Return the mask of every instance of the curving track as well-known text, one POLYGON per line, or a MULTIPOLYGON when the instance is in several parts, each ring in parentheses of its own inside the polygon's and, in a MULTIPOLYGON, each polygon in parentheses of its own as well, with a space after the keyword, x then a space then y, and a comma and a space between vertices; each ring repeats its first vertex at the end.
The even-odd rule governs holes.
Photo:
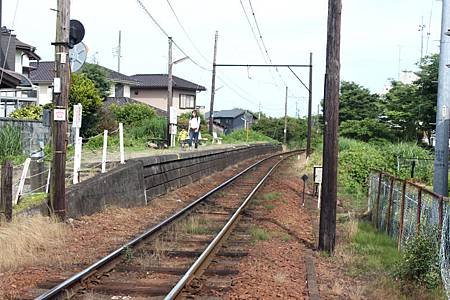
POLYGON ((245 252, 239 251, 239 247, 222 247, 223 243, 233 231, 235 244, 239 242, 239 232, 244 231, 248 223, 239 221, 247 204, 277 166, 285 159, 302 151, 298 150, 286 153, 274 155, 259 161, 207 193, 180 211, 163 221, 79 273, 50 289, 35 299, 132 299, 174 299, 178 297, 193 297, 191 281, 204 272, 212 276, 224 276, 234 274, 233 258, 245 256, 245 252), (220 257, 223 262, 229 260, 229 264, 215 266, 211 263, 214 257, 220 257))

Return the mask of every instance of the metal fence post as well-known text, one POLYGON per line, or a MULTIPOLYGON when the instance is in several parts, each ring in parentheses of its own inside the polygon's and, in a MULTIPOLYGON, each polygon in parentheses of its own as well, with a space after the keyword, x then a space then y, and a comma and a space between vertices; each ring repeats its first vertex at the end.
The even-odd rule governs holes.
POLYGON ((422 206, 422 188, 419 188, 418 195, 418 200, 417 217, 417 223, 416 234, 419 235, 420 231, 421 214, 422 206))
POLYGON ((1 193, 0 202, 7 222, 11 222, 12 218, 12 203, 13 199, 12 192, 12 183, 13 167, 10 161, 5 161, 2 167, 1 174, 1 193))
POLYGON ((393 203, 393 196, 394 182, 394 177, 391 177, 390 182, 390 186, 388 202, 388 207, 386 219, 386 230, 388 235, 390 234, 391 228, 391 222, 393 203))
POLYGON ((375 207, 375 217, 373 221, 375 223, 375 227, 378 228, 379 208, 380 199, 381 191, 382 177, 383 173, 381 172, 380 171, 378 186, 378 190, 375 207))
POLYGON ((438 232, 438 237, 440 240, 440 235, 442 230, 443 224, 443 209, 444 201, 443 196, 440 196, 439 199, 439 215, 438 232))
POLYGON ((398 239, 398 250, 400 250, 401 246, 402 236, 403 238, 404 220, 405 203, 406 193, 406 183, 407 185, 406 179, 404 182, 403 180, 402 190, 401 201, 400 220, 400 225, 398 239))

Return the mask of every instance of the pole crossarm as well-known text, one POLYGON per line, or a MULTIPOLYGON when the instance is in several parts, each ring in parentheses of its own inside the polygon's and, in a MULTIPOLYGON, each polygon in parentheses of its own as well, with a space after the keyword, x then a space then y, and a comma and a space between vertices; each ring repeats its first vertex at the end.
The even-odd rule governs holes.
POLYGON ((311 65, 307 65, 287 64, 213 64, 217 67, 288 67, 286 68, 299 67, 307 68, 311 67, 311 65))
POLYGON ((309 93, 310 89, 307 85, 306 87, 306 85, 297 74, 293 71, 291 67, 288 67, 289 69, 293 74, 300 82, 306 89, 309 93))

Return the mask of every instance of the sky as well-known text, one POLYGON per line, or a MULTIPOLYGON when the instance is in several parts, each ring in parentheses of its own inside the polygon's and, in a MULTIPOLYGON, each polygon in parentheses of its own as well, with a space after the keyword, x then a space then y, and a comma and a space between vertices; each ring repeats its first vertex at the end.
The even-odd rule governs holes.
MULTIPOLYGON (((343 0, 341 52, 341 80, 357 82, 376 93, 381 92, 389 78, 396 79, 401 70, 417 70, 416 64, 421 55, 421 33, 418 27, 424 22, 423 54, 438 53, 442 1, 436 0, 343 0)), ((175 75, 205 86, 208 91, 197 94, 197 104, 209 107, 212 62, 215 30, 219 32, 217 63, 262 64, 269 62, 269 58, 260 51, 261 42, 252 13, 249 0, 239 0, 140 0, 164 30, 193 61, 186 60, 174 66, 173 71, 175 75), (170 7, 169 2, 174 10, 183 28, 179 24, 170 7), (247 21, 245 13, 249 16, 251 27, 247 21), (252 32, 252 28, 257 34, 256 38, 252 32)), ((122 30, 122 49, 121 72, 128 75, 143 73, 167 73, 168 39, 139 5, 137 0, 71 0, 71 18, 81 20, 87 32, 84 41, 89 50, 88 60, 117 71, 117 58, 113 54, 113 50, 118 44, 118 31, 122 30)), ((250 0, 265 45, 271 61, 275 64, 309 64, 309 53, 313 52, 313 113, 317 113, 318 105, 323 97, 323 81, 325 70, 326 48, 327 0, 250 0)), ((308 92, 288 69, 258 68, 217 68, 215 110, 237 108, 261 111, 272 116, 284 116, 285 86, 288 86, 288 116, 306 115, 308 92)), ((53 60, 56 16, 56 0, 3 0, 3 24, 14 30, 20 40, 37 47, 37 53, 45 60, 53 60)), ((308 68, 299 68, 294 70, 304 82, 308 82, 308 68)), ((179 49, 174 48, 174 61, 185 56, 179 49)))

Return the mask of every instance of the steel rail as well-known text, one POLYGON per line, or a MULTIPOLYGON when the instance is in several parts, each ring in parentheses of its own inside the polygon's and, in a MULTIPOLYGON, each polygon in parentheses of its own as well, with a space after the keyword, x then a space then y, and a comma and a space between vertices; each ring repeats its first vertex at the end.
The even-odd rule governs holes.
POLYGON ((202 253, 170 292, 164 299, 169 300, 175 299, 192 278, 199 269, 219 244, 236 221, 251 199, 259 189, 263 185, 267 179, 278 166, 282 162, 289 157, 295 155, 297 151, 292 151, 295 153, 282 154, 283 158, 274 165, 260 181, 246 198, 233 215, 214 239, 207 247, 202 253))
POLYGON ((204 201, 213 194, 227 186, 233 182, 238 178, 245 174, 253 168, 266 161, 274 157, 291 153, 296 153, 304 150, 295 150, 284 153, 278 153, 265 158, 258 161, 216 187, 209 191, 199 198, 181 210, 175 213, 160 223, 154 226, 135 238, 98 261, 49 290, 35 299, 36 300, 40 300, 51 299, 67 289, 81 281, 91 273, 105 265, 121 255, 126 250, 135 246, 141 241, 158 232, 188 212, 200 203, 204 201))

